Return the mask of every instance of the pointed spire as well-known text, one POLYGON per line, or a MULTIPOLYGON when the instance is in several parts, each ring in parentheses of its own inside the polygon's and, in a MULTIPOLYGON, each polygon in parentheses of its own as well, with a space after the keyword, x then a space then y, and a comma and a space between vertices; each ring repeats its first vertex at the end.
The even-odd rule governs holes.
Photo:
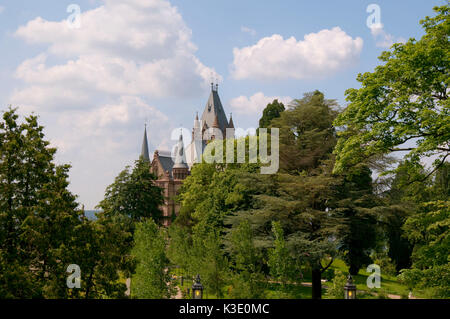
POLYGON ((215 87, 214 82, 207 102, 205 106, 204 110, 200 119, 201 121, 200 125, 209 128, 213 127, 218 128, 222 131, 222 135, 225 135, 225 131, 228 125, 228 120, 223 108, 218 92, 214 89, 215 87), (213 123, 218 122, 215 124, 213 123))
POLYGON ((234 125, 232 117, 232 113, 230 113, 230 118, 228 126, 230 128, 234 128, 234 125))
POLYGON ((147 134, 146 129, 146 125, 145 123, 144 134, 141 151, 141 157, 142 157, 144 161, 146 161, 150 162, 148 146, 147 134))
POLYGON ((187 166, 186 161, 184 150, 183 136, 181 132, 180 135, 178 143, 176 147, 175 162, 173 168, 188 168, 188 164, 187 166))
POLYGON ((198 116, 198 112, 197 112, 194 122, 194 129, 199 129, 200 127, 200 122, 198 116))
POLYGON ((199 120, 198 115, 198 110, 196 113, 196 116, 195 120, 198 121, 199 120))

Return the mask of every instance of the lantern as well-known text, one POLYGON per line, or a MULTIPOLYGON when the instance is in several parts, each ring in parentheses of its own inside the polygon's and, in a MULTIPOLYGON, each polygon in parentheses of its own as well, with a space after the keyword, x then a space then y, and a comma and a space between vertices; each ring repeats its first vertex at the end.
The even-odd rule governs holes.
POLYGON ((195 282, 192 286, 192 293, 193 299, 202 299, 203 297, 203 286, 200 281, 200 275, 197 275, 195 282))
POLYGON ((356 286, 353 282, 352 276, 349 274, 348 276, 346 285, 344 286, 345 294, 345 299, 356 299, 356 286))

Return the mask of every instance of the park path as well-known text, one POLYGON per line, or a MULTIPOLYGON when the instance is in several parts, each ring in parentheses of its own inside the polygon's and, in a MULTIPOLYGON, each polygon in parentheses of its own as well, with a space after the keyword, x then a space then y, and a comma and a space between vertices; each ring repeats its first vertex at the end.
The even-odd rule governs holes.
POLYGON ((177 291, 177 294, 175 295, 175 299, 183 299, 181 289, 178 287, 176 287, 177 291))

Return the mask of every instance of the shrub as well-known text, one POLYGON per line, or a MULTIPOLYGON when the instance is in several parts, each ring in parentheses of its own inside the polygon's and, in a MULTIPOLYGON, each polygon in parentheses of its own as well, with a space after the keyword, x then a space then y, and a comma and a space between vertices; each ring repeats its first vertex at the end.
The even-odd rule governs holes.
POLYGON ((345 297, 344 287, 347 281, 346 277, 345 276, 341 271, 335 269, 334 273, 334 277, 326 292, 325 296, 330 299, 344 299, 345 297))

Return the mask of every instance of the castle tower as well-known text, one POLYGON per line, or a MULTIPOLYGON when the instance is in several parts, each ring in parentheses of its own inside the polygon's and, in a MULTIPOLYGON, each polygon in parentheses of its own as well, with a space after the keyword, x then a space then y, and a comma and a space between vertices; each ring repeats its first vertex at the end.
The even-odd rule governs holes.
POLYGON ((229 138, 234 138, 235 136, 235 129, 232 117, 232 115, 230 112, 230 118, 227 129, 226 136, 227 140, 229 138))
MULTIPOLYGON (((157 178, 154 183, 163 189, 164 202, 160 207, 165 218, 164 225, 170 225, 172 218, 178 215, 180 208, 180 204, 176 199, 183 182, 190 174, 190 170, 195 163, 201 162, 202 155, 207 144, 211 139, 226 138, 230 138, 234 137, 234 125, 232 117, 228 120, 226 116, 218 94, 218 85, 211 84, 211 92, 200 120, 197 112, 192 132, 192 140, 185 150, 182 133, 180 135, 176 147, 174 157, 171 156, 170 152, 155 150, 150 166, 150 170, 157 178)), ((141 155, 144 160, 150 161, 149 156, 146 127, 145 127, 142 145, 141 155)))
POLYGON ((210 140, 213 134, 216 138, 221 135, 224 139, 226 133, 226 129, 228 126, 228 121, 225 114, 220 98, 218 94, 218 85, 211 84, 211 90, 210 95, 207 102, 201 118, 202 128, 202 134, 203 136, 205 131, 211 128, 219 129, 222 132, 219 134, 212 132, 206 135, 210 140))
POLYGON ((175 162, 172 169, 173 176, 174 180, 183 180, 188 176, 189 172, 189 168, 186 162, 186 159, 184 149, 183 136, 181 133, 175 151, 175 162))

